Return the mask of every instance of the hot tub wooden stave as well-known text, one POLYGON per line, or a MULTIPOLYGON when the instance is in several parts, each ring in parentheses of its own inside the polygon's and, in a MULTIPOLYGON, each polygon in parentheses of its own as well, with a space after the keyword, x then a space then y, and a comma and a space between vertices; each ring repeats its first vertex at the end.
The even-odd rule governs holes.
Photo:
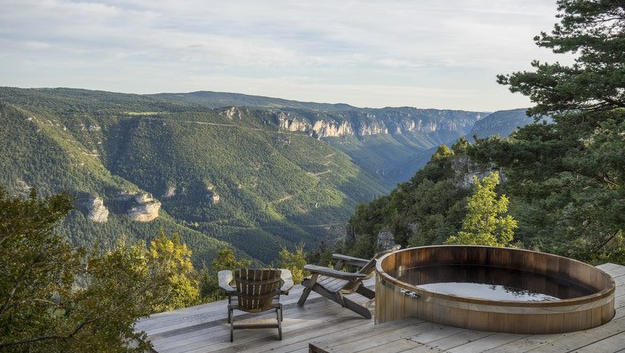
POLYGON ((614 315, 614 281, 608 274, 590 265, 574 260, 549 254, 517 249, 475 246, 433 246, 406 249, 386 255, 377 261, 375 321, 379 323, 413 316, 437 323, 477 330, 516 333, 557 333, 581 330, 599 326, 611 320, 614 315), (459 265, 494 266, 527 271, 575 282, 592 289, 592 294, 570 299, 538 302, 532 301, 497 301, 448 295, 427 291, 399 280, 393 275, 402 269, 428 265, 459 265))

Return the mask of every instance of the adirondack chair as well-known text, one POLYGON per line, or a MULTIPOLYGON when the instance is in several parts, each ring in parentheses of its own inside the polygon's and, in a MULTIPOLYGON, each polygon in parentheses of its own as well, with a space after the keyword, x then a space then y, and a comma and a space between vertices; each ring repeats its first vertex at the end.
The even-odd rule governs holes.
MULTIPOLYGON (((264 268, 258 269, 243 269, 234 270, 234 288, 230 287, 228 291, 229 298, 228 311, 228 321, 230 324, 230 340, 232 343, 234 330, 244 328, 248 329, 267 328, 278 328, 279 339, 282 340, 282 328, 281 323, 283 319, 282 312, 282 305, 279 301, 279 297, 282 292, 281 287, 284 281, 281 277, 281 270, 264 268), (239 310, 251 313, 260 313, 274 309, 276 310, 276 323, 262 324, 251 323, 245 324, 234 324, 234 310, 239 310), (234 304, 232 298, 237 298, 234 304)), ((219 274, 220 281, 226 280, 226 271, 219 274)), ((219 283, 222 288, 226 289, 224 283, 219 283)))
POLYGON ((371 278, 374 273, 377 259, 383 255, 399 249, 399 245, 392 248, 376 254, 371 260, 364 259, 338 254, 333 254, 333 258, 337 260, 333 269, 314 265, 305 265, 304 269, 311 272, 311 276, 305 279, 302 284, 305 288, 298 302, 299 307, 304 305, 311 291, 313 291, 368 319, 371 319, 371 313, 367 308, 345 297, 344 294, 350 294, 355 292, 371 300, 375 298, 375 292, 362 284, 364 280, 371 278), (340 271, 345 265, 351 265, 360 269, 355 272, 346 272, 340 271))
MULTIPOLYGON (((234 287, 232 287, 234 284, 234 278, 233 271, 229 270, 222 270, 218 272, 218 282, 221 289, 227 294, 228 298, 228 303, 231 304, 233 297, 236 299, 236 291, 234 287)), ((283 283, 280 289, 281 295, 288 295, 290 290, 294 285, 291 271, 287 269, 280 269, 281 274, 280 275, 283 283)), ((230 320, 227 322, 230 323, 230 320)))

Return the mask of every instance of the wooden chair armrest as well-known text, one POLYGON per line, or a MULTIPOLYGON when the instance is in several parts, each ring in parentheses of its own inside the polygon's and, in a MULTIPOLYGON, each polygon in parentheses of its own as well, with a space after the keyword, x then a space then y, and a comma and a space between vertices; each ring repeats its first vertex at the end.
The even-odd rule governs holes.
POLYGON ((289 291, 294 285, 294 284, 291 271, 287 269, 280 269, 281 271, 281 279, 283 280, 283 284, 281 288, 280 287, 281 294, 283 294, 288 295, 289 291))
POLYGON ((340 254, 334 254, 331 256, 335 259, 343 262, 343 264, 353 265, 359 267, 363 267, 368 264, 370 260, 359 258, 354 257, 340 254))
POLYGON ((341 279, 348 280, 367 279, 367 274, 344 272, 329 268, 320 266, 312 265, 305 265, 304 269, 311 272, 313 275, 317 274, 326 276, 341 279))
POLYGON ((233 274, 232 271, 228 270, 223 270, 218 272, 218 276, 219 286, 221 288, 229 295, 233 294, 235 292, 235 288, 234 288, 230 285, 234 280, 233 274))

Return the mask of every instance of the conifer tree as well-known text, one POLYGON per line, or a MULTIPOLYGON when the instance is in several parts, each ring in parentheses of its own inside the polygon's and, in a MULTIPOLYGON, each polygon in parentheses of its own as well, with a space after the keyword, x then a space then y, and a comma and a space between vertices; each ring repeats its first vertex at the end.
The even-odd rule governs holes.
POLYGON ((239 268, 249 267, 252 262, 248 259, 237 259, 235 254, 232 248, 227 247, 219 250, 217 256, 213 261, 210 267, 206 267, 201 270, 200 277, 201 275, 200 294, 202 302, 208 302, 227 298, 225 292, 219 287, 218 278, 218 272, 222 270, 233 270, 239 268))
POLYGON ((491 175, 484 177, 481 183, 476 176, 473 176, 475 188, 474 194, 469 198, 467 206, 468 212, 463 221, 462 229, 457 236, 451 236, 446 243, 451 244, 480 245, 505 247, 509 245, 513 239, 514 229, 517 228, 517 223, 512 216, 507 213, 509 201, 505 195, 501 195, 498 199, 494 188, 499 184, 499 173, 494 171, 491 175))
POLYGON ((303 245, 298 245, 294 252, 289 251, 286 247, 283 247, 279 254, 279 258, 277 261, 277 267, 287 269, 291 271, 292 276, 294 284, 300 284, 303 280, 307 274, 304 270, 304 267, 307 263, 306 255, 303 245))
POLYGON ((521 72, 498 76, 498 82, 509 86, 511 91, 525 94, 536 104, 527 113, 539 119, 547 115, 550 121, 525 126, 509 139, 482 141, 469 152, 472 156, 500 167, 506 176, 505 191, 514 198, 513 208, 520 227, 515 235, 525 246, 586 260, 615 256, 623 258, 625 251, 620 245, 624 240, 625 220, 625 162, 625 45, 625 4, 621 1, 591 0, 558 0, 559 20, 551 33, 542 33, 535 38, 536 44, 559 54, 568 54, 575 59, 573 64, 532 62, 535 71, 521 72))

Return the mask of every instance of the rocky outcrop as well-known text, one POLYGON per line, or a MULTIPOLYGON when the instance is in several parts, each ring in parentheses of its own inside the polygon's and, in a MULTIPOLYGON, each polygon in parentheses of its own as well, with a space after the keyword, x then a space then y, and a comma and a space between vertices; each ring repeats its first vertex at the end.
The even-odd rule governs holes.
MULTIPOLYGON (((477 176, 478 180, 483 180, 483 178, 491 174, 491 170, 495 166, 491 164, 490 168, 480 165, 471 160, 468 156, 462 156, 458 157, 454 157, 451 163, 451 167, 454 172, 454 179, 453 181, 455 185, 464 188, 471 188, 474 184, 473 176, 477 176)), ((505 180, 505 175, 501 173, 501 178, 505 180)))
POLYGON ((378 233, 377 240, 377 251, 379 252, 393 247, 396 246, 394 236, 390 231, 386 230, 383 230, 378 233))
POLYGON ((231 107, 231 108, 224 111, 221 114, 225 116, 229 119, 232 120, 236 118, 237 119, 242 119, 242 114, 240 110, 239 109, 235 107, 231 107))
POLYGON ((87 214, 87 218, 94 222, 100 223, 104 223, 108 221, 109 211, 104 205, 103 198, 98 197, 87 200, 87 208, 88 212, 87 214))
POLYGON ((128 211, 128 215, 135 221, 142 222, 149 222, 157 218, 158 218, 159 212, 161 205, 160 201, 155 201, 150 203, 139 205, 133 207, 128 211))
POLYGON ((213 193, 208 195, 207 196, 212 204, 216 204, 220 202, 220 197, 217 193, 213 193))
POLYGON ((159 216, 159 211, 162 203, 154 199, 151 194, 146 193, 142 193, 135 196, 135 202, 138 204, 134 206, 128 211, 128 215, 134 220, 140 222, 149 222, 155 219, 159 216))
POLYGON ((299 119, 296 117, 291 116, 291 113, 285 112, 278 112, 276 117, 277 119, 277 123, 281 129, 294 132, 308 132, 312 130, 312 125, 308 122, 304 120, 299 119))
POLYGON ((314 115, 302 116, 295 112, 286 112, 280 111, 275 113, 274 118, 275 122, 281 129, 294 132, 302 132, 317 138, 338 137, 346 136, 397 135, 419 132, 451 131, 453 132, 468 133, 475 122, 481 120, 482 114, 473 112, 454 111, 423 110, 412 108, 389 108, 375 110, 359 111, 352 113, 318 113, 314 115))
POLYGON ((351 123, 345 121, 341 122, 324 120, 317 120, 314 124, 312 128, 315 136, 320 137, 338 137, 348 135, 354 135, 354 129, 351 123))
POLYGON ((207 192, 206 197, 212 204, 216 204, 220 202, 220 195, 216 192, 215 187, 212 183, 208 182, 206 182, 206 188, 207 192))
POLYGON ((119 192, 115 198, 115 201, 120 201, 124 202, 132 200, 136 195, 138 193, 134 192, 131 192, 127 190, 123 190, 119 192))
POLYGON ((148 193, 140 193, 135 196, 135 202, 142 204, 148 203, 154 201, 152 194, 148 193))
POLYGON ((176 187, 174 186, 169 186, 163 195, 164 198, 168 198, 172 197, 176 195, 176 187))

